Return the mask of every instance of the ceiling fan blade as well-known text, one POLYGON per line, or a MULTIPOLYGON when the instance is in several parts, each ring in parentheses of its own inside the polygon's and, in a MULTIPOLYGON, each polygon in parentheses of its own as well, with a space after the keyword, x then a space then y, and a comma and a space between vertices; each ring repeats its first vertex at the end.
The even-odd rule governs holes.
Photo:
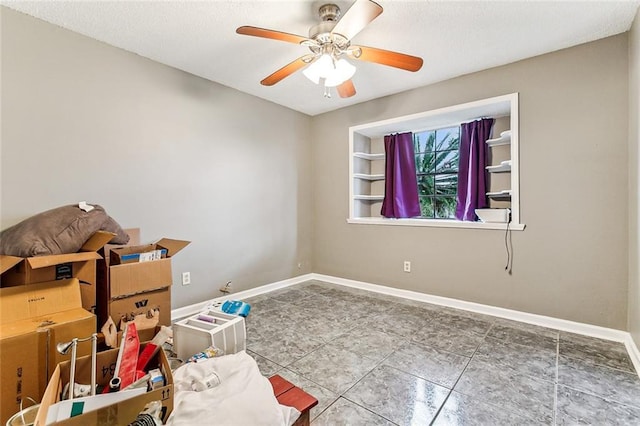
POLYGON ((350 79, 337 86, 337 91, 340 97, 343 98, 347 98, 355 95, 356 91, 352 80, 350 79))
POLYGON ((423 64, 422 58, 409 55, 397 52, 362 46, 353 46, 349 49, 352 56, 356 59, 385 65, 413 72, 419 71, 423 64))
POLYGON ((276 40, 283 41, 296 44, 300 44, 306 41, 311 41, 306 37, 293 34, 251 26, 241 26, 236 29, 236 33, 243 35, 246 35, 276 40))
POLYGON ((271 86, 277 83, 310 63, 307 59, 310 55, 304 55, 281 68, 262 80, 260 84, 267 86, 271 86))
POLYGON ((338 22, 331 32, 341 34, 350 40, 371 22, 382 13, 383 9, 380 5, 370 0, 357 0, 347 11, 338 22))

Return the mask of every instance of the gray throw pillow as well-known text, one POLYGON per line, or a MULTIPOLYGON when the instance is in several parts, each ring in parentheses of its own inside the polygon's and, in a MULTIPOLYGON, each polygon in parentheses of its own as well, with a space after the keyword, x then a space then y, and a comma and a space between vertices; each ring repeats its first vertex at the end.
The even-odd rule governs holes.
POLYGON ((110 244, 127 244, 129 237, 115 220, 109 216, 100 205, 91 205, 95 208, 87 213, 76 204, 57 208, 40 213, 25 220, 5 230, 0 233, 0 254, 25 257, 70 253, 76 253, 94 233, 100 230, 116 233, 110 244))

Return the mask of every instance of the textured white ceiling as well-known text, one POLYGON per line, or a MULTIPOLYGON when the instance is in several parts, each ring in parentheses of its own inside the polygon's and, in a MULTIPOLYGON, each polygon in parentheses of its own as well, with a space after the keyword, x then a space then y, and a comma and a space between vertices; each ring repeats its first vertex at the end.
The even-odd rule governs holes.
MULTIPOLYGON (((322 88, 310 82, 299 72, 270 87, 259 85, 260 80, 308 51, 305 47, 277 41, 238 35, 234 32, 238 26, 251 25, 307 36, 309 28, 318 22, 317 8, 328 1, 228 0, 220 1, 43 1, 33 2, 0 0, 0 4, 159 62, 310 115, 314 115, 465 74, 501 65, 624 32, 630 28, 640 1, 477 1, 377 0, 385 11, 354 38, 353 43, 411 54, 424 58, 424 67, 415 74, 380 65, 355 61, 358 71, 353 79, 357 92, 353 98, 342 99, 335 95, 330 99, 322 97, 322 88)), ((334 1, 345 13, 352 1, 334 1)))

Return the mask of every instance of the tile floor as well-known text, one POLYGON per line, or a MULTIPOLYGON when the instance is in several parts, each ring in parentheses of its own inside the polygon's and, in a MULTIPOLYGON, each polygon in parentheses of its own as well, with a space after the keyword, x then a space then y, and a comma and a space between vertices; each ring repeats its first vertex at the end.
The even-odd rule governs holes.
POLYGON ((315 281, 305 283, 249 299, 252 309, 247 321, 248 351, 257 361, 264 376, 279 374, 316 397, 320 403, 311 411, 312 425, 515 425, 548 424, 640 425, 640 380, 623 345, 611 342, 454 309, 391 297, 315 281))

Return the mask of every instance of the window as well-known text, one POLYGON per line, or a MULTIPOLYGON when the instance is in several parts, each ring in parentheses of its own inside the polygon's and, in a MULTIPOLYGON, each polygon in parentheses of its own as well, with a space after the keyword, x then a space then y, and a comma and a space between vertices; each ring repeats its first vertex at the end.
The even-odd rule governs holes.
POLYGON ((491 140, 487 142, 490 154, 490 162, 486 169, 489 174, 489 184, 486 195, 491 209, 510 209, 510 229, 523 231, 524 225, 520 221, 518 114, 518 94, 515 93, 410 115, 351 127, 349 131, 350 157, 349 180, 349 223, 360 224, 449 227, 491 229, 506 229, 507 223, 477 222, 462 221, 455 219, 459 164, 460 124, 491 117, 496 119, 491 140), (382 217, 380 213, 385 191, 385 167, 384 136, 396 133, 413 132, 413 138, 421 217, 396 219, 382 217))
POLYGON ((414 149, 416 160, 416 171, 421 212, 421 217, 435 219, 454 219, 457 193, 460 128, 456 126, 434 130, 418 132, 413 134, 414 149))

